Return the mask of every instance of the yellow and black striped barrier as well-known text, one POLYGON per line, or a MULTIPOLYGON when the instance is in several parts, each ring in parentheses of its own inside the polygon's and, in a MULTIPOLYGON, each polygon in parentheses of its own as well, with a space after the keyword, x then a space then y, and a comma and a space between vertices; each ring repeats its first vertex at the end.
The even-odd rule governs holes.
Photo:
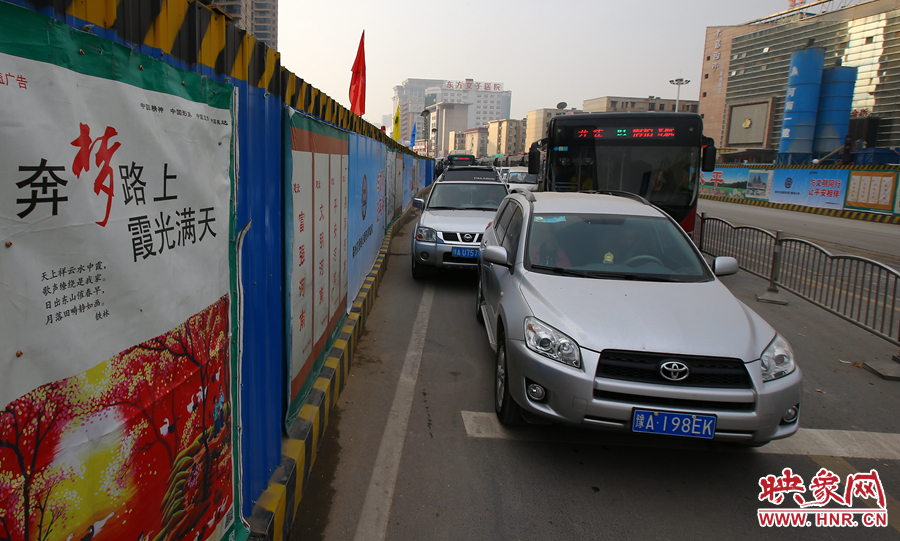
POLYGON ((793 204, 783 204, 757 200, 726 197, 727 196, 714 196, 701 194, 700 198, 704 199, 755 206, 821 215, 838 217, 872 222, 897 224, 900 223, 900 216, 896 216, 855 210, 843 210, 819 208, 793 204))

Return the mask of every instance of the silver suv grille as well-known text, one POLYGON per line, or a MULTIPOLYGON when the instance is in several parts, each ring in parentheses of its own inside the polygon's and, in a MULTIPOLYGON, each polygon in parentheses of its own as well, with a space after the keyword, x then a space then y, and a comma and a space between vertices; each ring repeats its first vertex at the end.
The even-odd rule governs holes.
POLYGON ((449 242, 458 242, 470 244, 476 244, 480 242, 483 233, 450 232, 442 232, 441 235, 443 240, 449 242))

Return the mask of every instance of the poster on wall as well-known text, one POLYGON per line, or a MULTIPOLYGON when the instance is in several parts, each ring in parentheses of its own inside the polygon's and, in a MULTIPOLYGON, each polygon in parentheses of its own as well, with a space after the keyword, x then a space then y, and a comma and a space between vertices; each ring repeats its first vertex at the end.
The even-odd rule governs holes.
POLYGON ((770 196, 771 182, 773 170, 757 169, 748 169, 748 175, 747 186, 745 192, 745 198, 753 200, 768 201, 770 196))
POLYGON ((816 208, 843 209, 844 195, 849 176, 849 171, 844 169, 777 169, 773 171, 771 192, 769 200, 774 203, 793 204, 816 208))
POLYGON ((849 175, 849 183, 844 208, 887 213, 892 212, 897 182, 897 171, 869 170, 867 171, 851 171, 849 175))
POLYGON ((0 3, 0 15, 8 27, 0 38, 0 96, 2 100, 0 162, 0 342, 6 346, 0 362, 0 538, 29 541, 35 539, 89 539, 101 532, 106 539, 221 539, 234 521, 230 336, 229 251, 233 215, 232 194, 233 88, 196 74, 179 71, 166 64, 10 4, 0 3), (48 41, 40 47, 22 47, 37 35, 48 41))
POLYGON ((745 197, 745 192, 748 182, 748 176, 749 170, 745 168, 722 168, 714 171, 701 173, 701 177, 700 194, 704 195, 722 197, 741 199, 745 197))
POLYGON ((385 172, 383 168, 385 149, 380 143, 369 138, 350 133, 350 172, 349 187, 350 201, 348 215, 348 239, 351 244, 347 255, 349 263, 348 295, 354 298, 360 290, 378 255, 384 235, 385 203, 385 172))
MULTIPOLYGON (((285 263, 289 265, 290 293, 290 402, 299 396, 328 342, 329 334, 336 326, 346 305, 348 262, 346 258, 349 226, 347 210, 351 197, 348 186, 351 164, 348 133, 292 110, 290 117, 289 134, 291 147, 288 184, 290 189, 285 239, 290 256, 285 263)), ((288 408, 288 420, 293 418, 295 404, 288 408)))

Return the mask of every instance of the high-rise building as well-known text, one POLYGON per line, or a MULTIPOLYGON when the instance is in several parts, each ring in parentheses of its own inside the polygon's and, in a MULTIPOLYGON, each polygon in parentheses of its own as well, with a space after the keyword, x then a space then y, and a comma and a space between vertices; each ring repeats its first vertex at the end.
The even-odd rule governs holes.
POLYGON ((258 40, 263 42, 272 49, 277 49, 278 0, 212 0, 211 4, 217 7, 232 18, 233 24, 247 31, 258 40))
POLYGON ((872 0, 867 2, 818 2, 814 6, 804 5, 739 25, 707 28, 702 64, 703 73, 699 90, 699 112, 704 119, 704 134, 715 139, 717 147, 730 150, 743 161, 772 161, 780 145, 786 106, 787 84, 792 53, 811 47, 825 49, 824 68, 839 65, 858 68, 853 92, 850 125, 853 132, 855 122, 875 128, 868 144, 884 147, 900 146, 900 64, 895 52, 900 46, 900 9, 896 0, 872 0))
POLYGON ((435 157, 442 157, 448 155, 450 151, 465 148, 457 143, 457 134, 462 135, 467 128, 468 110, 471 104, 442 102, 427 106, 429 124, 425 132, 431 137, 428 145, 430 154, 435 157))
POLYGON ((424 139, 425 120, 421 115, 422 111, 428 106, 438 103, 463 103, 472 105, 467 112, 466 129, 485 125, 492 120, 508 118, 511 105, 511 91, 503 89, 503 83, 481 81, 470 79, 461 80, 407 79, 401 85, 394 86, 394 96, 392 102, 392 111, 396 111, 398 104, 404 112, 401 116, 400 137, 402 141, 409 140, 413 124, 417 125, 417 139, 424 139))
POLYGON ((479 127, 467 129, 464 133, 465 138, 464 149, 467 154, 473 155, 477 158, 482 158, 486 156, 488 144, 488 128, 481 126, 479 127))
POLYGON ((657 96, 651 96, 647 98, 607 96, 587 100, 583 102, 584 113, 606 112, 698 112, 698 101, 682 99, 664 99, 657 96))

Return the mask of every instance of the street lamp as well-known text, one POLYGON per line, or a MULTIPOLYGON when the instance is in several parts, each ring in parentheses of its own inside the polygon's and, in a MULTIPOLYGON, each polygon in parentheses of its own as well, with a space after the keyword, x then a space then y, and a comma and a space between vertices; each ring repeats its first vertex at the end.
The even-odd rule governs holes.
MULTIPOLYGON (((425 108, 420 115, 423 117, 423 129, 426 148, 425 149, 425 156, 428 157, 428 128, 430 125, 429 120, 431 112, 425 108)), ((415 142, 412 143, 415 144, 415 142)))
POLYGON ((672 84, 677 86, 676 109, 677 113, 679 109, 680 91, 680 87, 689 83, 691 81, 682 78, 679 78, 668 81, 672 84))

